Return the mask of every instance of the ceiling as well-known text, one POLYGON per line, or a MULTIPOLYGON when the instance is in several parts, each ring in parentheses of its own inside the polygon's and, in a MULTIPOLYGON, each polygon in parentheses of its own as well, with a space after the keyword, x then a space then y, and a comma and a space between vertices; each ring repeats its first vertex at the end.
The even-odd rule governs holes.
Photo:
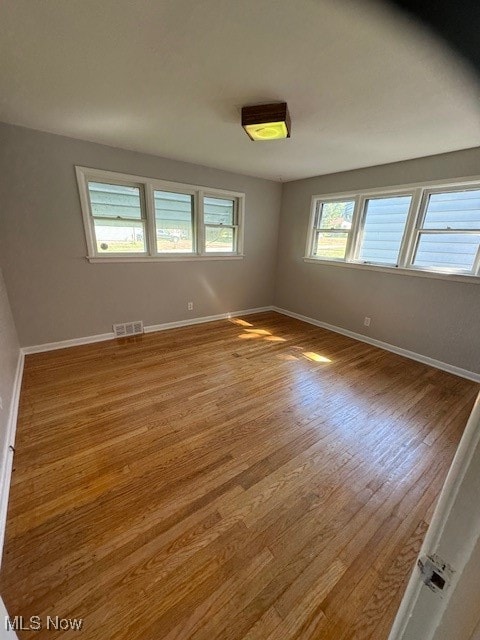
POLYGON ((430 35, 382 5, 349 0, 1 0, 0 9, 0 121, 270 179, 286 181, 480 145, 479 90, 468 70, 430 35), (292 139, 252 143, 239 125, 241 105, 286 99, 292 116, 292 139))

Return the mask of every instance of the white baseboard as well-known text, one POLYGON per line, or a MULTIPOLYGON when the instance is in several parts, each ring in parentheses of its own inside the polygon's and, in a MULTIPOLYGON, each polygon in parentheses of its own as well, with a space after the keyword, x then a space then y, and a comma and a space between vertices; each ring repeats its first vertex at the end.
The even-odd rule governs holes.
MULTIPOLYGON (((211 322, 218 320, 264 312, 273 310, 273 306, 266 306, 257 308, 235 311, 209 316, 200 317, 159 324, 146 326, 144 328, 144 333, 150 333, 175 328, 211 322)), ((23 347, 22 350, 23 354, 28 354, 39 353, 81 345, 111 340, 115 338, 113 332, 55 342, 23 347)))
POLYGON ((107 333, 77 338, 55 342, 23 347, 22 350, 24 354, 30 354, 44 352, 92 343, 100 342, 114 339, 114 332, 107 333))
MULTIPOLYGON (((270 311, 274 311, 331 331, 338 333, 428 365, 476 382, 480 382, 480 374, 434 359, 358 333, 333 325, 275 306, 260 307, 230 312, 146 326, 144 328, 144 333, 149 333, 199 324, 235 317, 270 311)), ((24 347, 21 351, 25 354, 37 353, 115 339, 113 332, 56 342, 24 347)))
POLYGON ((6 525, 9 493, 11 480, 14 452, 14 447, 21 388, 24 364, 24 353, 20 350, 18 358, 10 406, 9 416, 7 424, 7 431, 3 449, 0 470, 1 475, 0 496, 0 566, 2 556, 6 525))
POLYGON ((480 383, 480 374, 419 354, 373 338, 333 325, 281 308, 274 306, 271 308, 276 312, 302 321, 352 338, 371 345, 397 354, 458 376, 480 383))
POLYGON ((266 306, 268 307, 263 307, 213 315, 166 323, 148 326, 144 327, 144 332, 148 333, 199 324, 246 315, 250 315, 273 310, 273 306, 266 306))

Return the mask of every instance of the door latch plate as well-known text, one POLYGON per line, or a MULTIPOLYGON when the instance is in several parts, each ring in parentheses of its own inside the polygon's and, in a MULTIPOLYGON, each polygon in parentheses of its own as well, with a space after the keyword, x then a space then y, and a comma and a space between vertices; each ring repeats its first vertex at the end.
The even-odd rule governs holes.
POLYGON ((450 584, 454 572, 451 566, 436 554, 432 554, 430 555, 422 556, 417 563, 422 576, 422 580, 426 586, 430 588, 434 592, 443 595, 450 584))

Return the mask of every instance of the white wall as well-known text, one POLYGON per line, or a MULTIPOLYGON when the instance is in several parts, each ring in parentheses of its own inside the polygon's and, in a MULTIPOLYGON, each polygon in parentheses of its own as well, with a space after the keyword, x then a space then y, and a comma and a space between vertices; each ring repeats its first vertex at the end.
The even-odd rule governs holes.
POLYGON ((480 148, 457 152, 291 182, 284 185, 282 201, 275 303, 279 307, 325 322, 470 371, 480 373, 480 342, 478 338, 480 311, 480 287, 478 283, 458 282, 330 265, 304 263, 304 256, 312 195, 343 192, 435 180, 444 180, 480 174, 480 148), (363 324, 365 315, 373 318, 368 330, 363 324))
POLYGON ((19 354, 19 345, 3 277, 0 268, 0 396, 2 399, 3 408, 0 412, 0 440, 3 444, 9 419, 10 401, 12 397, 15 375, 19 354))
POLYGON ((0 640, 19 640, 14 630, 8 628, 6 621, 6 616, 9 616, 4 603, 0 597, 0 640))
POLYGON ((2 452, 2 465, 4 460, 11 415, 12 403, 16 375, 19 357, 19 345, 5 286, 1 270, 0 271, 0 395, 3 407, 0 411, 0 449, 2 452))
POLYGON ((0 556, 2 551, 11 465, 14 453, 8 448, 13 442, 21 369, 20 349, 2 274, 0 269, 0 396, 2 400, 2 409, 0 409, 0 534, 0 556))
POLYGON ((21 345, 27 346, 110 332, 112 323, 140 319, 150 325, 270 305, 273 298, 281 191, 280 183, 240 175, 13 126, 0 124, 0 258, 21 345), (112 264, 90 264, 85 259, 87 252, 74 165, 90 167, 246 193, 244 260, 112 264), (194 301, 194 313, 187 311, 187 301, 194 301))
POLYGON ((441 597, 423 584, 419 570, 413 566, 413 571, 388 640, 469 640, 480 615, 480 597, 478 574, 480 559, 480 511, 478 507, 480 491, 480 394, 471 414, 436 506, 431 523, 422 545, 420 555, 437 554, 454 569, 451 586, 444 591, 441 597))
MULTIPOLYGON (((466 640, 470 640, 475 628, 480 621, 480 590, 478 573, 480 568, 480 537, 477 538, 474 548, 469 558, 466 562, 461 577, 456 584, 432 640, 466 640)), ((476 534, 480 536, 480 527, 476 534)), ((477 628, 480 635, 480 628, 477 628)))

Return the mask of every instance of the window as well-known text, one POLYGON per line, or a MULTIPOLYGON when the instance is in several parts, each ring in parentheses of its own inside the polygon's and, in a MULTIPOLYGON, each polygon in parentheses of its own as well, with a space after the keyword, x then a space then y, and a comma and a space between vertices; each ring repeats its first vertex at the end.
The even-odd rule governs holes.
POLYGON ((463 276, 480 276, 480 183, 461 182, 443 186, 413 185, 405 187, 403 191, 381 190, 327 197, 314 196, 312 200, 311 221, 308 237, 306 259, 362 266, 408 270, 418 273, 425 272, 463 276))
POLYGON ((400 250, 412 199, 411 195, 398 196, 370 198, 365 201, 363 227, 360 235, 358 259, 365 262, 394 265, 398 264, 400 250))
POLYGON ((88 181, 88 189, 96 241, 96 249, 98 254, 119 253, 128 253, 145 254, 146 250, 145 239, 145 220, 141 204, 141 192, 140 187, 126 184, 120 185, 88 181))
POLYGON ((77 167, 77 175, 88 250, 88 259, 95 261, 122 260, 203 259, 238 257, 242 255, 243 241, 244 194, 175 183, 77 167))
POLYGON ((195 250, 194 235, 194 195, 154 190, 155 222, 157 253, 188 253, 192 254, 195 250))
POLYGON ((214 252, 218 251, 229 252, 234 252, 236 249, 236 237, 237 233, 236 214, 236 200, 211 197, 204 197, 204 204, 205 247, 206 252, 214 252))
POLYGON ((480 239, 480 189, 473 190, 426 193, 426 203, 422 220, 417 231, 416 245, 413 265, 417 267, 471 272, 479 255, 480 239))
POLYGON ((354 200, 321 202, 317 201, 314 223, 312 254, 318 257, 335 260, 343 260, 345 257, 352 227, 352 221, 355 203, 354 200))

